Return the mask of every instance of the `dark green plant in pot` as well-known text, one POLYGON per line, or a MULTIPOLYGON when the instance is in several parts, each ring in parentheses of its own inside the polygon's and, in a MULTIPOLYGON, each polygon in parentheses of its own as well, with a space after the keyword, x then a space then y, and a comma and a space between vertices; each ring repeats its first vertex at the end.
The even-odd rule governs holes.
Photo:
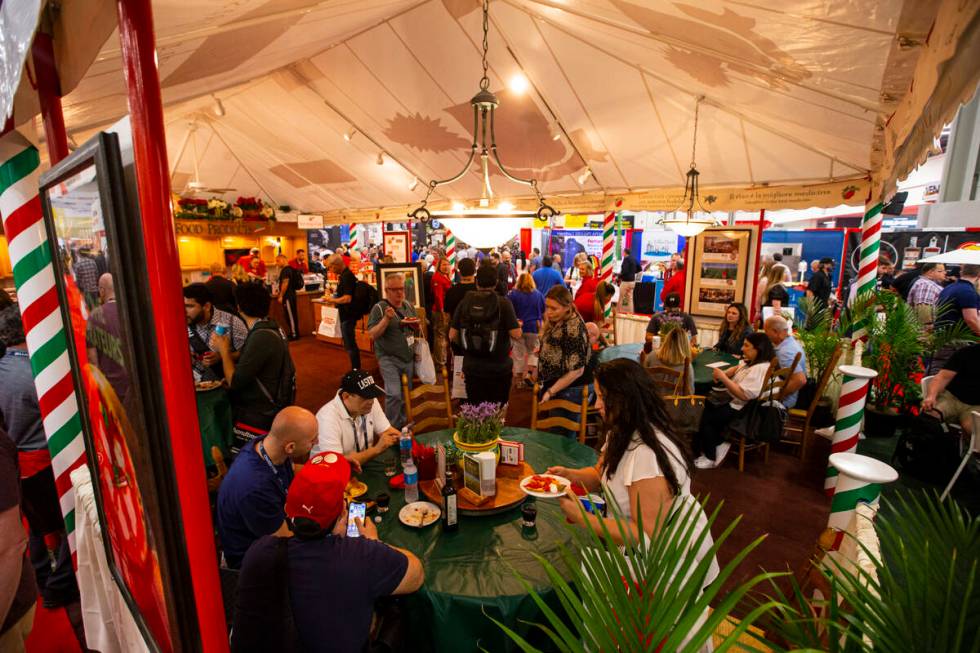
MULTIPOLYGON (((524 584, 547 622, 535 624, 561 653, 581 653, 602 651, 673 652, 693 653, 701 650, 714 632, 752 588, 784 574, 762 573, 723 594, 719 591, 745 557, 765 538, 761 536, 737 554, 720 572, 716 580, 702 591, 718 550, 740 520, 736 519, 719 535, 705 555, 698 554, 719 514, 719 505, 707 519, 708 528, 702 528, 702 505, 692 497, 677 500, 667 520, 654 529, 653 535, 635 542, 612 496, 606 492, 607 505, 627 546, 620 548, 607 543, 611 541, 606 523, 602 520, 602 536, 589 528, 569 526, 574 531, 573 546, 562 549, 562 556, 571 578, 567 581, 553 564, 536 555, 549 577, 566 615, 557 613, 528 582, 524 584), (709 615, 709 604, 716 603, 709 615)), ((762 602, 751 609, 715 650, 721 653, 730 647, 743 635, 748 635, 748 627, 774 607, 774 602, 762 602)), ((505 624, 494 620, 525 653, 538 650, 505 624)), ((638 517, 639 531, 643 532, 642 518, 638 517)))
POLYGON ((874 562, 874 571, 854 570, 832 562, 825 573, 831 588, 828 614, 815 617, 800 587, 794 581, 792 595, 788 598, 773 584, 780 605, 769 613, 767 628, 782 640, 789 651, 825 651, 829 653, 977 653, 980 649, 980 520, 952 501, 940 501, 937 493, 908 492, 886 500, 875 522, 882 556, 860 546, 874 562))
POLYGON ((815 381, 821 377, 832 356, 841 337, 834 328, 832 312, 820 301, 810 298, 801 298, 797 307, 802 316, 803 327, 796 334, 802 345, 806 358, 809 378, 815 381))

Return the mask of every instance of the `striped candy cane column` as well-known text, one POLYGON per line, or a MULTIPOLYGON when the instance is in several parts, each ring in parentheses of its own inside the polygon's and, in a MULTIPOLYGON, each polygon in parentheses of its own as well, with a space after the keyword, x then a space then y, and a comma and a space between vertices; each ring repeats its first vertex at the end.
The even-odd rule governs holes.
MULTIPOLYGON (((858 444, 863 418, 865 403, 871 379, 877 377, 877 372, 868 368, 852 365, 843 365, 838 368, 843 375, 842 387, 836 419, 836 424, 832 442, 832 454, 854 452, 858 444)), ((838 471, 831 462, 827 468, 825 480, 825 494, 834 497, 838 481, 838 471)))
POLYGON ((846 530, 859 503, 877 504, 880 496, 881 485, 895 481, 898 477, 896 470, 885 463, 870 457, 854 453, 843 452, 830 454, 830 463, 840 471, 837 483, 837 490, 833 497, 828 526, 842 531, 846 530))
POLYGON ((50 247, 46 236, 38 193, 40 160, 37 149, 18 132, 13 131, 0 138, 0 213, 9 247, 9 251, 43 423, 73 559, 75 552, 75 523, 74 498, 69 473, 86 462, 78 404, 76 398, 67 349, 67 337, 60 311, 50 247))
POLYGON ((453 268, 456 266, 456 240, 454 235, 451 230, 447 228, 446 231, 446 256, 453 268))
POLYGON ((352 223, 349 228, 349 240, 348 247, 351 251, 358 247, 357 223, 352 223))
MULTIPOLYGON (((881 233, 883 204, 880 202, 866 209, 862 222, 862 231, 859 255, 859 265, 857 281, 857 295, 873 292, 876 285, 881 233)), ((864 340, 867 334, 865 326, 860 324, 854 331, 853 338, 864 340)))

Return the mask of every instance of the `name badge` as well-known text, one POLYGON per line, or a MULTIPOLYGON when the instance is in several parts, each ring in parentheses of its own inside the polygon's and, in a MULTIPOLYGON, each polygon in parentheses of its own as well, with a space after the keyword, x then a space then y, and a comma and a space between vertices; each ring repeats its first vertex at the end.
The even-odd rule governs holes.
POLYGON ((406 339, 407 345, 411 348, 414 344, 415 340, 415 336, 407 336, 406 339))

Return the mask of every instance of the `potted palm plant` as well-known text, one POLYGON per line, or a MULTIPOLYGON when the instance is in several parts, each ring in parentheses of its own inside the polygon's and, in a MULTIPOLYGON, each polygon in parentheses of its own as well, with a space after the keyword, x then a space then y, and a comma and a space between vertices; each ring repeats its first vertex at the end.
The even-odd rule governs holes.
POLYGON ((765 620, 769 637, 781 641, 776 650, 807 651, 833 653, 897 653, 920 652, 954 653, 980 650, 980 569, 980 519, 952 501, 940 501, 936 493, 909 493, 884 501, 875 523, 881 556, 861 545, 873 563, 873 569, 853 569, 830 561, 822 571, 830 587, 826 614, 815 615, 804 593, 795 582, 789 597, 776 588, 763 605, 772 605, 773 596, 778 603, 765 620))
POLYGON ((925 328, 914 310, 895 293, 886 290, 859 296, 850 309, 850 323, 843 319, 844 328, 863 329, 868 334, 861 365, 877 371, 877 376, 871 381, 865 409, 864 433, 872 437, 892 437, 907 410, 921 399, 919 384, 923 370, 922 360, 925 328))
MULTIPOLYGON (((699 556, 700 546, 717 519, 721 505, 709 516, 707 530, 699 527, 702 505, 692 498, 677 507, 650 537, 622 548, 606 545, 610 535, 604 521, 602 537, 591 529, 573 527, 573 546, 562 548, 562 558, 571 576, 567 580, 552 563, 536 555, 552 582, 564 614, 555 611, 529 583, 523 583, 547 622, 536 624, 559 652, 580 653, 599 651, 694 652, 703 650, 720 626, 753 588, 785 574, 763 572, 722 594, 721 589, 747 555, 765 539, 760 537, 741 550, 720 572, 717 578, 704 589, 713 558, 737 525, 738 518, 725 528, 705 555, 699 556)), ((756 642, 748 628, 778 604, 764 601, 752 607, 722 639, 719 652, 744 637, 756 642)), ((624 520, 613 497, 606 492, 606 503, 625 542, 629 541, 624 520)), ((494 619, 495 623, 526 653, 539 650, 508 626, 494 619)), ((638 527, 643 531, 642 517, 638 515, 638 527)))

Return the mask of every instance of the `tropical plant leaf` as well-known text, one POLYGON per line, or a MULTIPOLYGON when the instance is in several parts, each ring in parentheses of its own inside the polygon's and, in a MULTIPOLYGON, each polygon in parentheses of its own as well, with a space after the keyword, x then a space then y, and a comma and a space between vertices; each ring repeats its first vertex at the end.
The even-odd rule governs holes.
MULTIPOLYGON (((667 515, 659 515, 650 535, 636 537, 613 497, 605 493, 611 518, 599 521, 597 530, 572 525, 572 544, 562 547, 562 558, 570 572, 567 580, 554 564, 538 556, 565 614, 556 613, 529 583, 520 580, 540 610, 545 623, 535 624, 560 651, 674 651, 693 653, 701 648, 727 616, 752 588, 784 574, 760 573, 722 596, 719 591, 743 560, 764 539, 760 537, 740 552, 708 583, 718 551, 738 523, 736 519, 708 546, 711 525, 715 523, 721 506, 706 516, 702 502, 691 497, 676 501, 667 515), (716 609, 709 613, 709 605, 718 598, 716 609), (621 539, 623 547, 611 544, 621 539)), ((724 651, 762 617, 777 606, 774 600, 754 606, 726 637, 719 651, 724 651)), ((522 636, 494 620, 522 651, 536 650, 522 636)), ((645 533, 641 512, 635 519, 641 533, 645 533)))

